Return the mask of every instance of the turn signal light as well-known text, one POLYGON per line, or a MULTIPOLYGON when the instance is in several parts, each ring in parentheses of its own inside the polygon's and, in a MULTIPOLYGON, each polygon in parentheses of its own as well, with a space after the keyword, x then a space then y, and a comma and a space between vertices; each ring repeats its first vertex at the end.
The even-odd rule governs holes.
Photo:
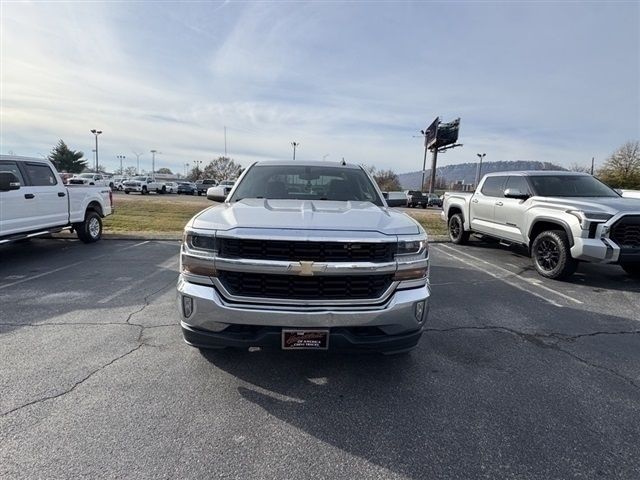
POLYGON ((425 268, 420 268, 404 270, 397 271, 394 276, 394 280, 400 281, 405 280, 420 279, 426 277, 428 268, 424 267, 425 268))

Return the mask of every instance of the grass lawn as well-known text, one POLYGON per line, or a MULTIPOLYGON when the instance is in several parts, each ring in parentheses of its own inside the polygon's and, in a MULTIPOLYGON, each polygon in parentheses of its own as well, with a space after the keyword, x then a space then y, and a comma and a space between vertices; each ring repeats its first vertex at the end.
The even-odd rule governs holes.
MULTIPOLYGON (((170 196, 137 196, 126 197, 118 195, 115 199, 115 213, 105 218, 104 223, 104 232, 109 233, 118 233, 122 234, 134 232, 175 233, 181 233, 184 227, 191 217, 214 203, 202 201, 198 197, 188 200, 184 198, 178 200, 170 196)), ((440 210, 415 210, 407 213, 420 222, 429 235, 446 235, 446 225, 440 218, 440 210)))
POLYGON ((111 233, 149 232, 172 233, 181 233, 189 219, 198 212, 211 205, 211 203, 172 201, 170 197, 146 197, 142 199, 137 196, 130 198, 116 198, 115 203, 115 212, 104 219, 104 232, 111 233))

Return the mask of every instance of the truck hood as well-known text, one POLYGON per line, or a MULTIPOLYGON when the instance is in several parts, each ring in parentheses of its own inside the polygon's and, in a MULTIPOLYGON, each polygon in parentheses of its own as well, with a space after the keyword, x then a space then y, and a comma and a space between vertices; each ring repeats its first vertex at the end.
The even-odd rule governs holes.
POLYGON ((572 209, 593 212, 601 212, 614 215, 620 212, 640 212, 640 202, 638 199, 617 197, 536 197, 539 202, 552 204, 567 209, 572 209))
POLYGON ((389 235, 405 235, 418 234, 420 230, 416 222, 405 214, 391 210, 385 207, 379 207, 369 202, 289 200, 244 199, 233 204, 227 203, 209 208, 195 216, 188 226, 199 229, 212 230, 229 230, 237 228, 348 231, 363 231, 376 232, 389 235))

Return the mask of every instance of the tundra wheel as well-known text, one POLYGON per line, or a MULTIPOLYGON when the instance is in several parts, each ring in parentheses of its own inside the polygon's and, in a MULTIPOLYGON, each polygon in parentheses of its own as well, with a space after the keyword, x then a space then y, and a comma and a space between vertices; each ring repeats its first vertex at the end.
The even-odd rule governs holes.
POLYGON ((531 250, 531 254, 537 271, 543 277, 554 279, 562 279, 570 276, 576 271, 578 262, 571 257, 568 237, 564 231, 557 230, 543 231, 534 239, 531 250))
POLYGON ((101 238, 102 230, 102 221, 99 214, 94 211, 90 210, 86 213, 84 222, 74 225, 79 239, 85 243, 92 243, 97 241, 101 238))
POLYGON ((146 186, 143 186, 141 194, 143 195, 148 194, 148 191, 146 186))
POLYGON ((635 278, 640 278, 640 263, 620 263, 621 266, 628 275, 635 278))
POLYGON ((452 243, 462 245, 468 242, 470 233, 464 231, 463 223, 463 219, 461 214, 457 213, 452 216, 449 220, 448 225, 449 236, 452 243))

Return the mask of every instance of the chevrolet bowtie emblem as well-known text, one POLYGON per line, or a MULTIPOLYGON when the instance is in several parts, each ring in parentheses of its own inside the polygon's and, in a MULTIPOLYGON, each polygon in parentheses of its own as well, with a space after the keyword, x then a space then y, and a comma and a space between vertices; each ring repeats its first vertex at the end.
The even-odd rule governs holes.
POLYGON ((300 262, 290 264, 288 270, 297 273, 301 276, 313 276, 317 272, 322 272, 326 270, 327 266, 326 264, 319 264, 312 261, 298 261, 300 262))

